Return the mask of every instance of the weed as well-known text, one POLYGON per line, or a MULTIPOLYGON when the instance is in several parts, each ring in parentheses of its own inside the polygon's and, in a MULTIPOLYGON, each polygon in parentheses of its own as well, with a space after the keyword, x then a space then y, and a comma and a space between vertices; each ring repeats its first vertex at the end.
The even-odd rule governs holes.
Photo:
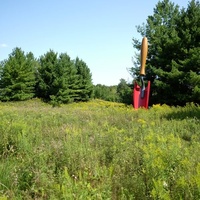
POLYGON ((0 199, 4 200, 9 199, 131 199, 200 199, 200 158, 197 156, 200 150, 199 112, 200 106, 188 103, 185 107, 170 107, 166 105, 155 105, 149 110, 140 109, 136 110, 123 104, 107 102, 98 100, 89 102, 75 103, 53 107, 37 99, 20 102, 0 102, 0 130, 1 134, 0 147, 0 199))

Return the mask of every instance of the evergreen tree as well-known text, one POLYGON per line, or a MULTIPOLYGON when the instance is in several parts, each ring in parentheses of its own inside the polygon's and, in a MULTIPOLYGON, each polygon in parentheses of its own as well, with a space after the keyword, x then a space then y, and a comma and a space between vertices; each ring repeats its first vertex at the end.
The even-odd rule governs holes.
POLYGON ((76 90, 74 92, 74 100, 77 101, 88 101, 93 95, 93 91, 92 76, 90 72, 90 70, 84 61, 81 60, 77 57, 74 62, 75 64, 76 71, 77 77, 76 90))
POLYGON ((1 62, 0 83, 0 100, 4 101, 8 101, 13 100, 11 101, 26 100, 31 98, 35 95, 35 91, 34 89, 36 81, 35 80, 35 64, 36 62, 32 53, 28 53, 27 55, 19 48, 15 48, 11 54, 10 54, 8 59, 1 62))
POLYGON ((54 103, 67 103, 73 101, 72 92, 73 86, 74 88, 74 83, 76 80, 76 71, 73 62, 71 61, 69 56, 65 53, 60 54, 58 59, 57 53, 55 53, 55 52, 51 50, 48 52, 43 56, 41 56, 39 61, 40 65, 39 69, 38 70, 38 96, 42 98, 47 101, 51 101, 54 103))
POLYGON ((52 95, 56 95, 57 91, 54 90, 56 90, 55 87, 53 87, 55 81, 57 77, 55 73, 55 70, 58 62, 57 55, 58 54, 51 50, 39 58, 39 63, 40 65, 38 69, 38 75, 37 92, 37 96, 41 98, 46 101, 50 101, 52 95))
POLYGON ((65 99, 68 100, 64 102, 73 102, 74 100, 74 95, 76 88, 77 78, 78 78, 76 73, 76 69, 74 65, 73 61, 71 61, 69 56, 65 53, 61 53, 63 54, 60 54, 58 62, 60 74, 59 76, 62 77, 63 85, 62 89, 63 95, 65 92, 65 99))
MULTIPOLYGON (((164 1, 159 1, 154 10, 154 14, 152 16, 148 16, 146 25, 138 26, 138 32, 140 32, 142 36, 146 36, 148 38, 149 46, 146 75, 147 79, 151 81, 151 89, 152 95, 150 98, 151 103, 166 103, 172 105, 182 105, 189 101, 194 101, 199 103, 199 65, 200 28, 199 30, 200 18, 200 11, 199 2, 191 1, 188 6, 188 10, 182 9, 180 12, 179 6, 172 3, 168 0, 162 0, 164 1)), ((133 38, 133 44, 135 48, 139 50, 141 43, 137 40, 133 38)), ((137 75, 138 70, 133 69, 133 73, 137 75)), ((139 66, 139 61, 134 64, 139 66)))
POLYGON ((195 0, 192 0, 189 4, 187 9, 186 10, 182 9, 180 21, 177 27, 178 29, 178 34, 181 39, 180 45, 179 50, 180 48, 179 57, 179 61, 175 62, 174 64, 176 68, 183 72, 184 76, 184 82, 186 94, 187 100, 193 101, 199 103, 200 103, 200 5, 199 1, 195 2, 195 0))

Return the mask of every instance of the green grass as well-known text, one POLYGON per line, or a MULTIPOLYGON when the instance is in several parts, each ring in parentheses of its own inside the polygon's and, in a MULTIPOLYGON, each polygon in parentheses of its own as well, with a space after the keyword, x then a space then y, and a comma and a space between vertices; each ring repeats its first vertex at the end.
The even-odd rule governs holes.
POLYGON ((172 107, 155 105, 149 110, 140 109, 135 111, 131 106, 97 100, 86 103, 76 103, 54 107, 35 99, 30 101, 10 103, 0 103, 0 195, 0 199, 67 199, 103 199, 117 199, 121 200, 130 199, 168 199, 200 199, 200 159, 199 155, 200 149, 200 107, 190 103, 184 107, 172 107))

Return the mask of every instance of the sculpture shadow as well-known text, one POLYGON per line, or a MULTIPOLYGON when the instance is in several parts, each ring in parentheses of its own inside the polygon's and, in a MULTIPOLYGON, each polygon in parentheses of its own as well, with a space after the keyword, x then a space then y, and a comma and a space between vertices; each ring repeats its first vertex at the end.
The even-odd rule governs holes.
POLYGON ((175 109, 174 111, 170 113, 165 115, 165 117, 169 120, 173 119, 182 120, 188 118, 194 118, 198 120, 200 120, 200 106, 198 105, 193 104, 188 106, 182 107, 178 108, 180 109, 175 109))
MULTIPOLYGON (((169 113, 164 116, 166 119, 171 120, 175 120, 180 121, 179 125, 177 125, 177 132, 178 136, 184 140, 184 141, 189 142, 191 142, 194 135, 195 135, 195 140, 200 142, 199 128, 200 120, 200 106, 194 104, 190 104, 183 107, 179 107, 171 110, 173 111, 169 113), (181 122, 182 124, 183 122, 183 126, 179 126, 181 122)), ((187 143, 189 144, 191 143, 187 143)))

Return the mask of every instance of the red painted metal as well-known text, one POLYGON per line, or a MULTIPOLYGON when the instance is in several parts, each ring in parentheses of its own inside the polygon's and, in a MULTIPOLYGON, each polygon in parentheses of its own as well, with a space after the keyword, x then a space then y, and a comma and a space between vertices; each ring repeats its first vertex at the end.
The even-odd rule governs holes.
POLYGON ((148 81, 148 84, 146 88, 145 89, 144 98, 141 98, 141 88, 137 83, 137 82, 134 83, 133 96, 133 105, 135 109, 137 109, 141 107, 141 108, 145 108, 148 109, 149 100, 150 88, 150 81, 148 81))

